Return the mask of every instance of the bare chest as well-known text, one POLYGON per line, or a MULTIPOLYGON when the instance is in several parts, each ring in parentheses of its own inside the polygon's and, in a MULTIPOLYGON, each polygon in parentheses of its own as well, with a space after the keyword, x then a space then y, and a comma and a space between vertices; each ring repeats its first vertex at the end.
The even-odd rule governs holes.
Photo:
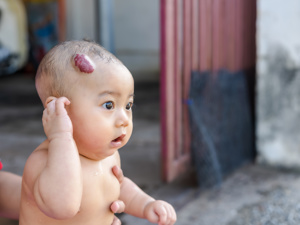
POLYGON ((84 164, 82 165, 83 179, 83 194, 82 198, 81 211, 85 211, 87 210, 91 213, 102 214, 99 212, 110 213, 110 205, 119 198, 120 192, 120 184, 119 182, 112 172, 112 168, 115 164, 104 162, 106 163, 96 163, 92 165, 85 166, 84 164))

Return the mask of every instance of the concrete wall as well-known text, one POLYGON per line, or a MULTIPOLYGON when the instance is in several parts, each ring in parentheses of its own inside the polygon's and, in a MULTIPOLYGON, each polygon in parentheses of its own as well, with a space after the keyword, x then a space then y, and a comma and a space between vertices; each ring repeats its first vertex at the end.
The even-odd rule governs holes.
POLYGON ((153 72, 157 72, 159 69, 159 0, 115 0, 115 39, 116 53, 120 59, 124 62, 139 80, 143 75, 145 79, 158 79, 158 76, 153 76, 153 72))
MULTIPOLYGON (((114 0, 114 31, 114 35, 115 53, 120 60, 126 65, 133 74, 135 80, 158 80, 159 62, 159 0, 114 0)), ((66 0, 67 4, 67 39, 79 39, 86 38, 95 40, 97 36, 96 32, 95 5, 95 0, 66 0)))
POLYGON ((73 39, 81 39, 86 38, 94 40, 96 39, 96 32, 95 25, 96 27, 95 16, 95 11, 94 0, 66 0, 67 28, 66 34, 68 40, 73 39))
POLYGON ((300 114, 300 15, 300 0, 289 0, 285 1, 279 0, 258 0, 257 35, 257 139, 258 161, 259 162, 280 167, 300 169, 300 128, 299 124, 300 114))

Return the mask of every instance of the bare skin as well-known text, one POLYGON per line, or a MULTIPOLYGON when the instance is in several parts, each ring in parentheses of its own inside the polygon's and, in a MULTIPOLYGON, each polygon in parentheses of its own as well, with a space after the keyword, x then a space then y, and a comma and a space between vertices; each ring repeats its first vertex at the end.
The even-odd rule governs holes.
MULTIPOLYGON (((27 192, 26 187, 21 195, 25 197, 22 202, 26 203, 21 205, 21 212, 22 224, 29 224, 25 221, 30 221, 30 224, 39 224, 43 221, 43 224, 99 224, 99 220, 103 224, 111 224, 114 218, 114 214, 110 211, 110 204, 118 199, 120 190, 119 189, 119 183, 113 174, 109 169, 112 165, 116 165, 116 161, 117 155, 115 155, 103 160, 100 165, 99 162, 95 162, 91 163, 87 158, 81 156, 80 159, 82 167, 83 183, 83 190, 79 209, 74 210, 75 213, 69 214, 69 212, 62 213, 60 208, 60 212, 46 211, 46 208, 43 214, 33 200, 34 196, 27 192), (102 171, 98 170, 101 165, 102 171), (90 210, 85 211, 86 207, 90 210), (102 183, 106 183, 103 187, 102 183)), ((37 150, 37 156, 46 154, 44 150, 37 150)), ((50 143, 44 142, 41 146, 45 147, 50 143)), ((36 157, 34 157, 29 160, 36 161, 36 157)), ((28 190, 33 189, 33 187, 28 186, 28 190)), ((36 167, 32 169, 39 169, 36 167)))
POLYGON ((19 217, 20 206, 21 190, 21 182, 22 178, 19 176, 8 172, 2 171, 0 173, 0 216, 12 219, 18 219, 19 217))
POLYGON ((69 137, 69 133, 72 129, 72 125, 62 105, 70 103, 66 98, 51 101, 46 113, 50 114, 44 117, 44 121, 45 133, 49 138, 39 146, 28 159, 24 170, 20 224, 27 224, 26 220, 32 224, 40 224, 41 220, 45 224, 82 224, 85 220, 84 224, 99 224, 99 220, 103 224, 119 223, 110 209, 110 205, 113 201, 112 209, 116 211, 122 204, 118 200, 120 189, 120 184, 118 179, 111 170, 114 166, 120 166, 118 155, 116 154, 99 161, 89 159, 84 156, 78 154, 76 146, 73 139, 69 137), (63 156, 59 150, 50 156, 49 150, 49 149, 63 148, 65 151, 63 156), (91 209, 86 213, 80 213, 81 209, 87 208, 91 209), (51 208, 43 202, 48 201, 55 206, 51 208), (56 113, 61 115, 60 119, 54 121, 51 119, 56 118, 56 113), (56 105, 59 111, 52 114, 50 110, 55 110, 56 105), (64 179, 73 175, 75 174, 81 174, 70 179, 64 179), (59 189, 57 183, 60 184, 66 188, 59 189), (51 195, 56 196, 55 201, 51 201, 51 195), (45 191, 52 190, 52 193, 43 193, 44 188, 45 191), (47 165, 47 156, 48 162, 52 164, 51 166, 47 165), (69 161, 70 165, 67 164, 63 161, 69 161), (73 200, 69 202, 63 199, 68 199, 73 200), (51 159, 58 159, 52 163, 51 159), (76 171, 75 168, 80 168, 80 171, 76 171), (39 174, 35 171, 43 171, 39 174), (47 127, 48 121, 51 126, 47 127), (56 129, 61 126, 62 130, 56 129), (94 197, 99 196, 100 200, 94 197), (94 219, 89 223, 90 218, 94 219), (50 176, 54 180, 49 180, 50 176), (71 156, 75 157, 70 160, 71 156), (55 174, 56 170, 59 173, 55 174), (104 187, 102 183, 106 184, 104 187))
POLYGON ((74 72, 69 74, 68 79, 78 78, 66 97, 59 97, 49 96, 44 103, 43 125, 47 138, 31 155, 27 161, 24 171, 22 189, 20 225, 53 224, 64 224, 109 225, 114 221, 114 215, 110 208, 114 211, 121 207, 117 201, 122 201, 125 206, 125 212, 161 225, 173 225, 176 220, 176 213, 172 206, 164 201, 156 200, 145 193, 130 180, 122 175, 119 151, 128 141, 132 133, 132 108, 134 92, 133 77, 124 65, 96 62, 95 70, 88 76, 77 76, 74 72))
MULTIPOLYGON (((20 205, 21 193, 21 189, 22 177, 12 173, 4 171, 0 171, 0 217, 18 220, 19 219, 20 205)), ((113 213, 122 213, 125 208, 124 204, 120 199, 111 204, 110 208, 113 213)), ((121 183, 124 177, 122 171, 118 166, 113 167, 113 172, 116 177, 119 181, 121 183)), ((112 225, 120 225, 121 222, 116 216, 113 221, 112 225)))

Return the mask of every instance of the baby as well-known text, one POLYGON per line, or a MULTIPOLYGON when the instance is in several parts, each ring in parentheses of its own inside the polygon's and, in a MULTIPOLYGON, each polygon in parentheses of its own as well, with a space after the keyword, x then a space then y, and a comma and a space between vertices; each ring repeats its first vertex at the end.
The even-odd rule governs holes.
POLYGON ((36 77, 36 89, 45 108, 42 119, 44 129, 47 139, 31 154, 26 163, 23 175, 20 214, 20 225, 54 224, 111 225, 114 219, 114 213, 110 210, 111 204, 119 200, 123 201, 125 205, 125 212, 137 217, 144 218, 153 223, 170 225, 176 222, 176 213, 172 206, 164 201, 155 200, 140 189, 128 178, 121 176, 119 149, 127 143, 132 133, 132 107, 134 99, 134 83, 132 75, 124 65, 113 55, 95 43, 84 41, 68 41, 55 46, 42 60, 38 69, 36 77))

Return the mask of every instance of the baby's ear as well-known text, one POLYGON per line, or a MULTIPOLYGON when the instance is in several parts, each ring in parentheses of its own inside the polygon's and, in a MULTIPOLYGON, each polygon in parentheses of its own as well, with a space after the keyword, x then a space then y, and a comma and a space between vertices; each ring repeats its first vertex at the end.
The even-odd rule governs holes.
POLYGON ((46 100, 44 104, 44 108, 46 108, 48 104, 52 101, 56 99, 57 98, 53 96, 49 96, 46 100))

